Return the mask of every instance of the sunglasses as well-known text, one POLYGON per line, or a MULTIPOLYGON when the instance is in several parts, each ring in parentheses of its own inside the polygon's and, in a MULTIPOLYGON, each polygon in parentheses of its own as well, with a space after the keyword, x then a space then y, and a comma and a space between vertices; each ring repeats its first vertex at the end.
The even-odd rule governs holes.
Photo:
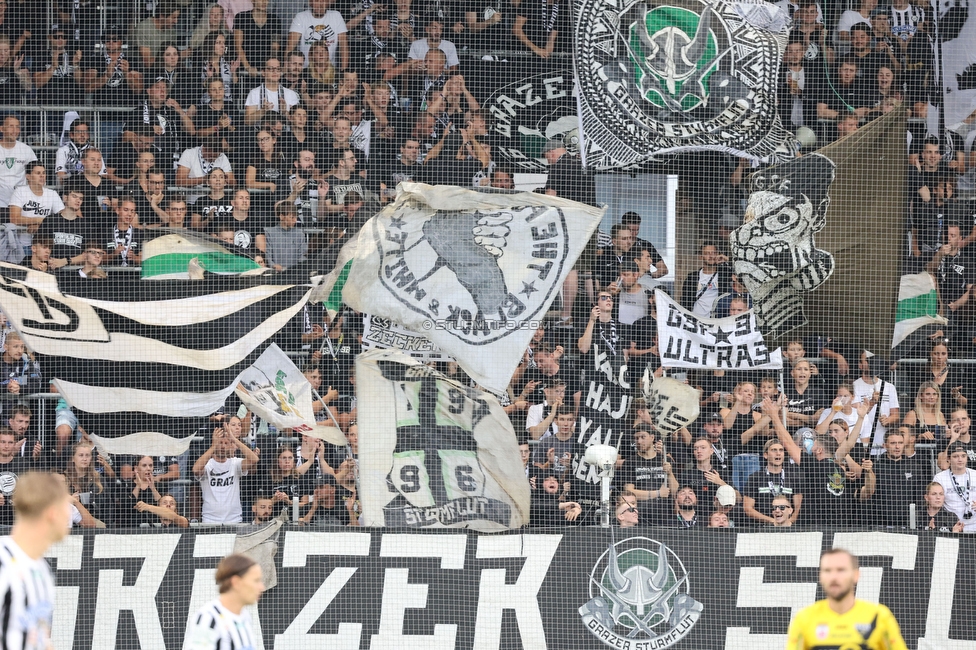
POLYGON ((784 511, 791 506, 781 505, 775 505, 771 507, 773 511, 778 511, 782 510, 784 511))
POLYGON ((612 296, 599 296, 599 300, 607 301, 611 301, 613 300, 612 296))

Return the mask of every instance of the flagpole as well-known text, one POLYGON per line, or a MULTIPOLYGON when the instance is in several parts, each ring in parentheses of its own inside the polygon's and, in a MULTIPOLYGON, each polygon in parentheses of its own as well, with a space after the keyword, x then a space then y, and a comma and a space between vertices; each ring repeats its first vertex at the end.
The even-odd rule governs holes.
MULTIPOLYGON (((346 443, 347 457, 356 460, 354 464, 354 477, 357 493, 357 497, 361 498, 361 494, 360 479, 358 469, 358 460, 355 459, 350 445, 346 437, 346 443)), ((332 413, 331 410, 316 389, 312 388, 312 392, 315 397, 322 405, 335 427, 345 434, 345 433, 332 413)))

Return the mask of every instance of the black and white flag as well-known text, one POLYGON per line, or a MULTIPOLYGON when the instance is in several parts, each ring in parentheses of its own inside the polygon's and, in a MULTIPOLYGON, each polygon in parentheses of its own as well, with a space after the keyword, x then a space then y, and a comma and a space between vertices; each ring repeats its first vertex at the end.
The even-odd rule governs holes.
POLYGON ((648 370, 645 370, 642 385, 642 390, 651 418, 656 429, 663 433, 670 434, 693 423, 700 416, 700 395, 698 389, 684 382, 668 377, 653 378, 648 370))
MULTIPOLYGON (((816 237, 825 227, 830 199, 829 190, 835 178, 837 164, 821 153, 814 153, 785 163, 760 170, 749 177, 750 194, 743 224, 732 233, 730 240, 733 268, 748 290, 752 298, 758 324, 772 341, 808 323, 804 308, 805 295, 820 288, 833 273, 836 265, 833 254, 817 246, 816 237)), ((860 213, 859 218, 850 220, 857 227, 864 227, 860 213)))
POLYGON ((344 302, 357 311, 389 319, 414 332, 422 332, 445 353, 451 355, 478 384, 498 394, 504 392, 531 339, 592 233, 596 230, 605 210, 567 200, 533 193, 488 193, 447 186, 401 183, 396 200, 370 219, 360 232, 358 250, 342 294, 344 302))
POLYGON ((678 0, 660 5, 632 1, 580 0, 576 1, 575 61, 583 158, 587 167, 605 169, 636 166, 659 154, 704 149, 731 152, 751 159, 792 158, 798 149, 794 136, 782 126, 777 110, 776 77, 789 34, 787 14, 777 6, 761 0, 678 0))
MULTIPOLYGON (((67 275, 59 277, 5 264, 0 265, 0 308, 38 357, 46 374, 54 378, 58 390, 71 406, 89 414, 141 413, 168 418, 206 417, 218 410, 233 390, 237 375, 256 360, 260 348, 303 308, 312 286, 295 284, 273 285, 260 278, 214 277, 199 281, 172 281, 144 282, 133 276, 118 274, 109 282, 97 282, 67 275)), ((160 430, 154 428, 133 428, 130 432, 160 430)), ((144 417, 138 426, 153 426, 144 417)))
POLYGON ((360 430, 369 432, 359 443, 360 494, 364 525, 417 528, 463 527, 490 532, 518 528, 528 522, 530 494, 516 439, 510 420, 494 396, 455 382, 398 350, 373 350, 359 354, 356 363, 358 418, 360 430))
POLYGON ((780 348, 770 351, 766 346, 752 310, 741 314, 724 318, 702 318, 684 309, 661 290, 656 290, 657 330, 662 366, 669 368, 686 368, 730 370, 778 369, 783 367, 780 348))

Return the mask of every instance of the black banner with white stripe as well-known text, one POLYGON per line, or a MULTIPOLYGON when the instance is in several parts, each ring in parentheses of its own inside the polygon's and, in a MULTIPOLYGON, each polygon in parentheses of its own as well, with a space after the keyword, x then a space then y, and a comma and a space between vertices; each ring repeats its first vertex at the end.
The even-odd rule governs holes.
MULTIPOLYGON (((856 597, 888 605, 898 620, 909 648, 925 650, 972 647, 976 642, 976 601, 969 568, 976 564, 976 537, 855 530, 742 532, 731 529, 617 529, 613 541, 608 530, 597 528, 540 529, 488 535, 469 532, 288 527, 278 533, 277 585, 264 595, 252 617, 263 648, 397 648, 401 647, 538 649, 669 648, 747 649, 784 647, 791 614, 823 596, 817 586, 820 551, 838 545, 858 554, 862 569, 856 597), (668 569, 667 585, 682 581, 674 593, 645 591, 628 603, 601 582, 614 561, 626 578, 646 567, 649 576, 664 560, 668 569), (607 628, 600 623, 601 600, 628 608, 647 621, 634 633, 632 624, 607 628), (648 616, 655 606, 670 616, 648 616)), ((234 528, 190 532, 154 531, 123 533, 108 531, 73 535, 51 550, 58 588, 53 641, 56 648, 181 648, 190 615, 217 595, 212 573, 220 557, 234 550, 234 528)))

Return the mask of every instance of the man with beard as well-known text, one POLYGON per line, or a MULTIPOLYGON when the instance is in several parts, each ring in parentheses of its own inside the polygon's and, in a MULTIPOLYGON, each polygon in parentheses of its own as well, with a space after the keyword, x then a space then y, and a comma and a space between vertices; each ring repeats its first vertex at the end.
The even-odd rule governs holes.
POLYGON ((264 525, 268 523, 273 515, 274 503, 271 497, 264 494, 259 494, 253 501, 251 508, 254 517, 252 521, 252 525, 264 525))
MULTIPOLYGON (((693 486, 682 486, 677 490, 674 502, 675 502, 674 519, 666 519, 664 524, 671 527, 688 528, 698 526, 699 522, 697 510, 698 500, 693 486)), ((707 525, 707 522, 703 521, 701 525, 707 525)))
POLYGON ((854 555, 844 549, 834 548, 822 553, 820 564, 820 584, 827 597, 800 611, 791 622, 788 633, 787 648, 797 650, 824 648, 856 647, 871 650, 908 650, 897 622, 887 606, 855 599, 855 588, 859 579, 858 561, 854 555))

